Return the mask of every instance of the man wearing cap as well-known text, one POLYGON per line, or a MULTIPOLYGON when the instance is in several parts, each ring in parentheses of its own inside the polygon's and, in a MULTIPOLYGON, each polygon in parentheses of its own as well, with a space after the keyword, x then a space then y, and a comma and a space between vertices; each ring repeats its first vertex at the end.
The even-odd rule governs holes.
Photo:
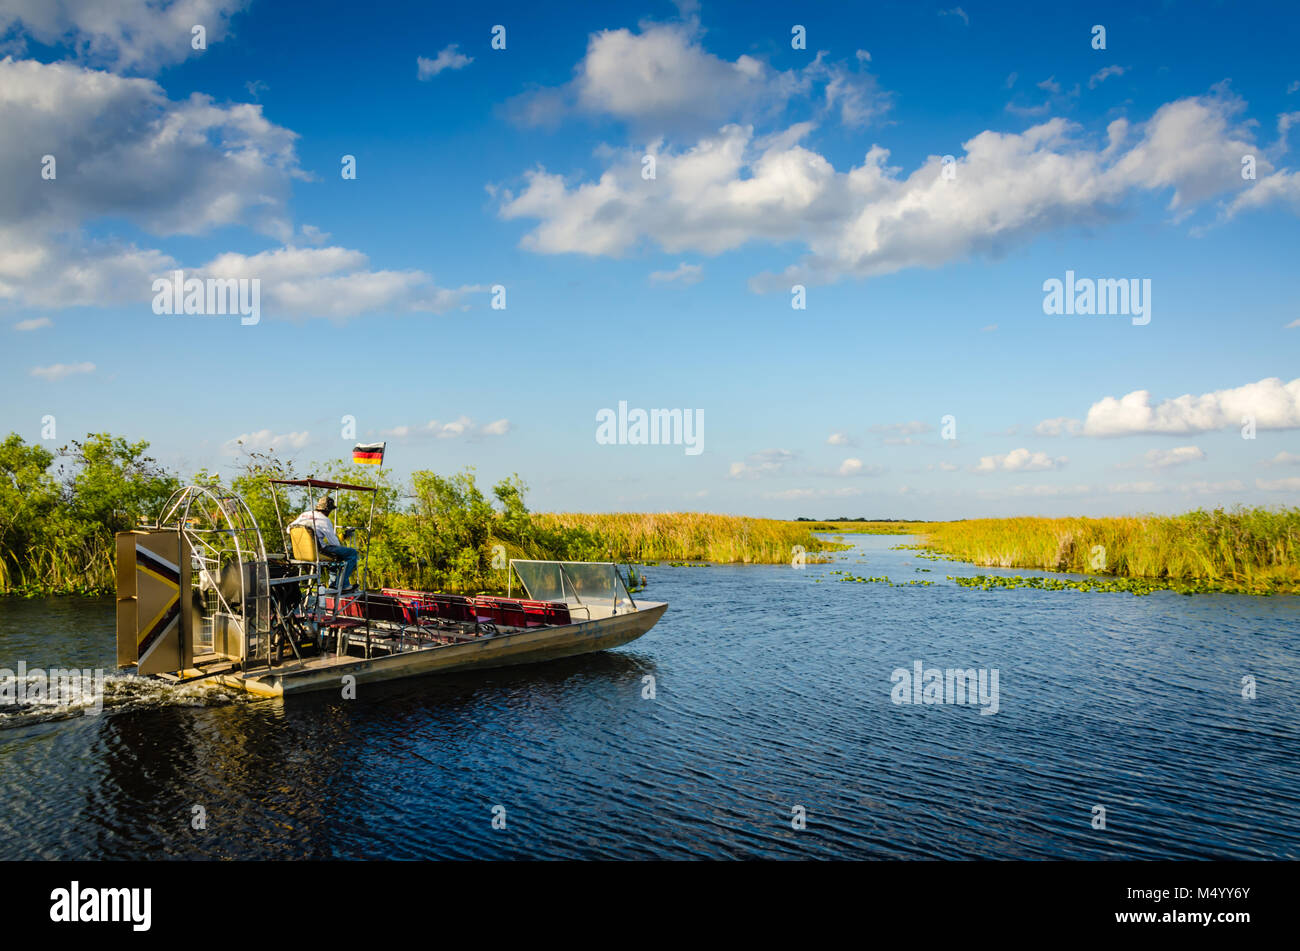
POLYGON ((359 554, 357 550, 343 545, 337 535, 329 516, 336 507, 334 500, 328 494, 318 501, 314 509, 306 511, 296 518, 291 525, 300 525, 310 527, 315 535, 319 552, 331 560, 345 563, 342 578, 343 593, 354 593, 358 586, 348 584, 357 565, 359 554))

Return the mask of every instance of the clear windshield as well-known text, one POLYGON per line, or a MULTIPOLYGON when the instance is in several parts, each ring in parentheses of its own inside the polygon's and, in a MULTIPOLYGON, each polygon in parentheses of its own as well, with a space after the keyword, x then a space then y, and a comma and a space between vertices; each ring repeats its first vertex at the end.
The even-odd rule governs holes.
POLYGON ((529 598, 534 599, 604 607, 613 610, 633 604, 615 565, 611 563, 594 563, 512 560, 510 564, 529 598))

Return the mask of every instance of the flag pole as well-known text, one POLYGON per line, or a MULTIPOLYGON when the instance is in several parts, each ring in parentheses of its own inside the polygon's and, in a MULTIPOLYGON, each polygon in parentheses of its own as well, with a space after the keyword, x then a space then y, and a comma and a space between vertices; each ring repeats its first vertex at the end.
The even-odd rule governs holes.
MULTIPOLYGON (((366 530, 366 549, 362 572, 363 584, 363 590, 368 590, 369 579, 368 574, 368 558, 372 543, 373 514, 375 499, 378 493, 378 488, 374 488, 371 495, 371 501, 366 530)), ((382 471, 383 457, 387 445, 381 442, 379 467, 382 471)))
MULTIPOLYGON (((371 635, 371 624, 369 606, 369 593, 368 560, 372 542, 373 515, 375 499, 378 493, 377 487, 372 490, 366 530, 366 543, 365 558, 362 570, 362 577, 363 581, 361 589, 364 594, 364 613, 366 621, 366 631, 367 659, 370 655, 371 635)), ((382 470, 382 448, 379 467, 382 470)))

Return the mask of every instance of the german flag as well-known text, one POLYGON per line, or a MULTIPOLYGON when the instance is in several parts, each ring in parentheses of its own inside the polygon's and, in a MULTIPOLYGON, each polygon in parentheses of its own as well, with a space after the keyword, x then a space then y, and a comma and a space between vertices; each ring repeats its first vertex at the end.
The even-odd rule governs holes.
POLYGON ((384 442, 365 444, 357 444, 353 450, 353 460, 354 464, 371 465, 382 465, 385 446, 384 442))

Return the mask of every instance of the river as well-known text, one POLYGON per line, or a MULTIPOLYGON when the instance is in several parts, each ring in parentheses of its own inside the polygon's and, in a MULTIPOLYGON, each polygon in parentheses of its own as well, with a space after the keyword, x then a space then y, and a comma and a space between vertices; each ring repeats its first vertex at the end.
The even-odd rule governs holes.
POLYGON ((944 576, 995 572, 893 548, 910 537, 846 536, 855 546, 828 565, 649 567, 648 599, 670 601, 668 613, 645 637, 617 651, 526 667, 365 687, 355 701, 328 694, 299 700, 246 700, 207 686, 168 688, 114 673, 112 600, 71 598, 0 601, 0 667, 101 667, 109 671, 103 712, 0 706, 0 859, 293 858, 1300 858, 1300 598, 961 588, 944 576), (919 697, 895 683, 918 663, 927 668, 983 671, 988 690, 961 703, 899 703, 919 697), (896 584, 847 582, 838 574, 890 577, 896 584))

